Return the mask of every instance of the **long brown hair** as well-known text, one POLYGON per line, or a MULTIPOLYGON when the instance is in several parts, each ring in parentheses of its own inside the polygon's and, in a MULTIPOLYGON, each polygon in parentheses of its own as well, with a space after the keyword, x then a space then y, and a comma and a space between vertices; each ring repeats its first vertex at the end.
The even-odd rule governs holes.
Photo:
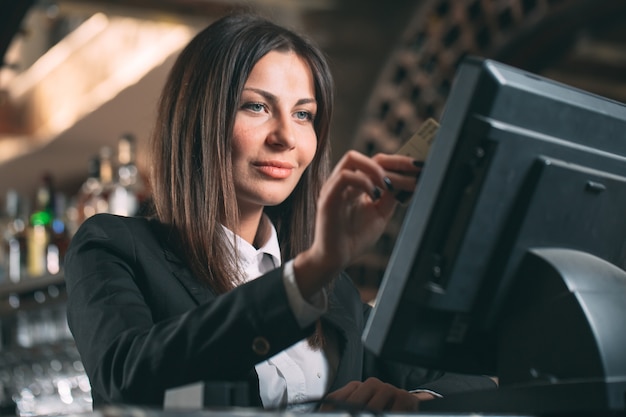
POLYGON ((293 51, 308 63, 314 77, 317 111, 314 126, 318 141, 316 155, 291 194, 282 204, 264 209, 277 229, 283 259, 290 259, 311 245, 316 202, 321 186, 328 174, 330 163, 329 130, 333 104, 333 80, 324 55, 313 43, 292 31, 257 16, 239 13, 221 18, 196 35, 180 54, 169 75, 160 99, 156 123, 152 137, 153 163, 151 177, 156 218, 173 228, 182 255, 195 275, 210 286, 216 293, 223 293, 231 289, 237 276, 236 264, 221 225, 236 231, 238 213, 232 172, 231 141, 236 111, 245 82, 256 62, 270 51, 293 51))

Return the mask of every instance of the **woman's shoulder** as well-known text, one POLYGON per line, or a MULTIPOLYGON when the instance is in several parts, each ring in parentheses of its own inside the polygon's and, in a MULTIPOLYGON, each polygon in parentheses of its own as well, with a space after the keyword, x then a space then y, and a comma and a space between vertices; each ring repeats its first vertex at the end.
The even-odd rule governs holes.
POLYGON ((109 214, 97 214, 85 220, 71 240, 65 259, 67 267, 71 268, 74 263, 83 264, 85 259, 100 258, 106 254, 106 256, 115 256, 130 262, 139 262, 143 260, 159 258, 166 252, 173 252, 172 248, 176 247, 172 242, 168 227, 155 219, 142 217, 127 217, 109 214))
POLYGON ((139 224, 146 223, 150 221, 150 219, 146 217, 134 217, 122 216, 113 214, 105 213, 98 213, 87 218, 81 225, 81 227, 88 227, 92 225, 113 224, 117 223, 122 224, 139 224))
POLYGON ((167 226, 155 219, 146 217, 128 217, 104 213, 91 216, 83 222, 76 233, 73 237, 71 247, 81 243, 99 241, 107 245, 122 246, 138 244, 146 245, 150 242, 166 242, 170 234, 167 226))
POLYGON ((153 232, 166 229, 166 227, 156 219, 145 217, 128 217, 105 213, 101 213, 92 216, 85 220, 78 229, 77 234, 84 233, 88 231, 92 233, 98 231, 104 232, 108 234, 112 232, 117 232, 121 230, 125 230, 130 233, 153 232))

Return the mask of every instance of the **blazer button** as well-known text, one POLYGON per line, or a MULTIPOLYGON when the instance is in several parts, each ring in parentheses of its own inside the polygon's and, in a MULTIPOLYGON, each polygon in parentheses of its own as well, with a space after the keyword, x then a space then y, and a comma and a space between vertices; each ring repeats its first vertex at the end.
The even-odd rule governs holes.
POLYGON ((252 343, 252 348, 253 352, 260 356, 262 356, 267 355, 270 349, 270 345, 268 340, 266 338, 262 337, 255 337, 252 343))

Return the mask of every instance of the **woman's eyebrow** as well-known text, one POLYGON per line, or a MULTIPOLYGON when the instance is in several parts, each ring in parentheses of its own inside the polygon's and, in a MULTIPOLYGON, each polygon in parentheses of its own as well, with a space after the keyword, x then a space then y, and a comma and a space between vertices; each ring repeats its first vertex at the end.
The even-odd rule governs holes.
MULTIPOLYGON (((272 103, 276 103, 279 101, 277 96, 265 90, 251 87, 246 87, 243 91, 251 91, 260 95, 265 99, 272 103)), ((307 104, 312 103, 316 104, 317 102, 315 98, 302 98, 297 101, 296 104, 297 105, 307 104)))

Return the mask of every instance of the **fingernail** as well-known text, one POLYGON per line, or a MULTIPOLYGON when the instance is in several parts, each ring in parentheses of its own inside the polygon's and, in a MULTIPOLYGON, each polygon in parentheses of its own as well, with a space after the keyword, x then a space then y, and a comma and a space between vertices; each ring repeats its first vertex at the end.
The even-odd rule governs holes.
POLYGON ((393 191, 394 189, 393 185, 391 181, 388 177, 384 177, 383 180, 386 186, 389 191, 393 191))
POLYGON ((408 201, 409 201, 413 194, 413 192, 401 191, 395 195, 395 197, 397 201, 404 204, 405 203, 408 201))
POLYGON ((372 194, 372 200, 375 201, 381 198, 381 193, 382 193, 380 188, 378 187, 374 187, 372 194))
POLYGON ((422 161, 414 160, 413 163, 414 166, 419 167, 420 167, 420 168, 424 166, 424 161, 422 161))

